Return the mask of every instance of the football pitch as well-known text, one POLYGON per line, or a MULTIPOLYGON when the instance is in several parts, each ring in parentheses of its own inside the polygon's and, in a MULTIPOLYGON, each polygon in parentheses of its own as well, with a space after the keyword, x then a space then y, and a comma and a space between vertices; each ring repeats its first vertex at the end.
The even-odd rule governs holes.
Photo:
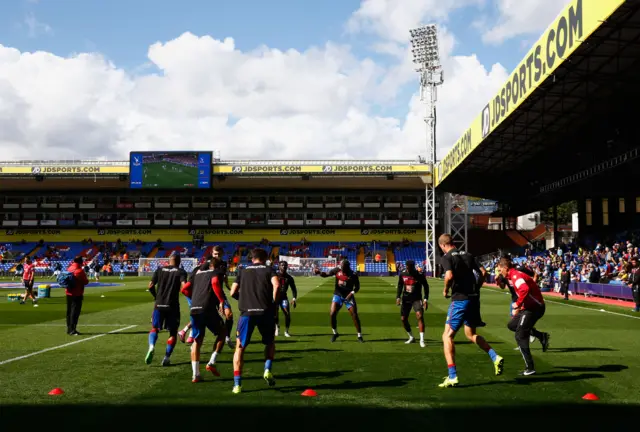
MULTIPOLYGON (((292 314, 291 338, 278 337, 273 372, 278 383, 270 389, 262 379, 263 357, 257 329, 247 354, 241 395, 233 395, 232 353, 227 346, 218 359, 219 379, 203 370, 211 352, 213 336, 207 333, 201 367, 205 382, 193 385, 188 345, 177 343, 170 368, 160 366, 168 333, 161 332, 153 365, 144 364, 153 303, 144 278, 125 279, 125 287, 88 288, 78 330, 83 334, 74 338, 65 334, 65 303, 62 291, 53 289, 52 298, 41 300, 39 308, 6 301, 8 290, 0 290, 0 429, 9 431, 26 427, 62 427, 73 430, 91 426, 88 430, 121 428, 147 430, 151 427, 209 427, 232 426, 239 428, 380 430, 384 428, 412 428, 440 430, 471 426, 479 430, 534 430, 567 427, 577 430, 612 430, 635 424, 640 407, 640 318, 626 309, 569 301, 548 300, 547 313, 536 327, 551 334, 551 348, 544 354, 537 341, 532 344, 538 375, 519 377, 523 362, 511 332, 506 328, 510 299, 504 292, 488 287, 482 290, 482 313, 488 327, 479 330, 506 361, 504 375, 496 377, 489 357, 458 334, 456 347, 459 388, 438 389, 447 372, 440 341, 449 301, 442 297, 442 282, 431 280, 431 302, 426 316, 427 348, 404 344, 406 337, 395 301, 395 278, 362 278, 362 289, 357 296, 365 343, 359 344, 347 310, 339 312, 339 341, 330 343, 329 309, 334 280, 298 277, 298 306, 292 314), (308 387, 318 392, 317 398, 300 396, 308 387), (582 401, 585 393, 596 393, 600 401, 582 401), (65 394, 51 397, 47 392, 59 386, 65 394)), ((188 321, 186 302, 182 300, 182 324, 188 321)), ((415 316, 410 320, 417 338, 415 316)))
POLYGON ((160 188, 164 189, 179 188, 183 188, 187 186, 197 188, 198 186, 198 167, 188 167, 180 164, 176 164, 169 162, 164 162, 160 163, 153 163, 145 164, 143 168, 144 172, 142 188, 160 188), (162 167, 166 165, 166 170, 162 167))

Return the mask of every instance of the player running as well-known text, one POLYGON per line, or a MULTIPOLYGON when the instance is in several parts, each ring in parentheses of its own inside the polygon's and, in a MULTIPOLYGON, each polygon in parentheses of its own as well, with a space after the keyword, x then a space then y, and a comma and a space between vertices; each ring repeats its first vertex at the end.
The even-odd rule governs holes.
POLYGON ((29 257, 27 258, 23 267, 23 273, 22 275, 23 285, 25 289, 25 293, 20 303, 25 305, 27 298, 30 298, 34 307, 38 307, 37 299, 33 291, 34 284, 35 280, 35 266, 29 257))
MULTIPOLYGON (((227 263, 223 259, 224 251, 222 247, 216 244, 212 251, 212 257, 221 260, 221 271, 223 274, 223 279, 224 285, 230 291, 230 287, 228 279, 228 272, 227 263)), ((225 317, 226 338, 225 342, 231 349, 235 349, 236 344, 231 339, 232 330, 234 322, 233 312, 229 306, 228 313, 225 317)))
POLYGON ((279 312, 281 308, 285 318, 285 324, 286 328, 284 336, 288 338, 291 337, 289 332, 291 321, 291 310, 288 298, 288 289, 291 288, 293 297, 291 303, 295 309, 297 305, 296 299, 297 297, 297 290, 294 279, 288 272, 288 263, 284 261, 279 263, 279 270, 277 274, 280 286, 279 296, 277 300, 280 308, 276 307, 275 316, 275 336, 279 336, 279 312))
POLYGON ((534 328, 537 321, 544 316, 546 307, 544 299, 538 286, 529 275, 515 269, 512 262, 507 258, 502 258, 498 265, 501 276, 509 281, 509 284, 513 286, 517 295, 517 299, 512 305, 514 312, 512 319, 509 321, 508 328, 515 333, 515 338, 521 353, 524 359, 526 368, 520 375, 528 376, 536 373, 533 360, 530 349, 530 342, 529 337, 532 334, 541 341, 543 348, 543 352, 547 352, 549 341, 549 334, 540 332, 534 328))
POLYGON ((488 353, 494 365, 496 375, 502 375, 504 364, 504 359, 496 353, 483 337, 476 333, 476 329, 480 323, 480 307, 477 299, 478 287, 482 285, 483 275, 475 259, 471 254, 457 250, 449 234, 442 234, 439 239, 439 245, 444 254, 441 260, 441 264, 445 275, 444 280, 445 286, 443 294, 446 298, 451 298, 452 302, 449 308, 443 338, 445 358, 448 364, 449 374, 439 387, 443 388, 458 386, 458 380, 455 362, 455 350, 454 339, 459 329, 464 325, 465 337, 488 353))
POLYGON ((337 331, 337 315, 344 303, 350 313, 356 329, 358 341, 364 343, 361 331, 361 325, 357 309, 355 294, 360 290, 360 284, 358 275, 351 269, 349 261, 345 259, 341 261, 340 266, 332 270, 328 273, 322 272, 316 268, 315 272, 324 278, 331 277, 335 277, 335 285, 333 298, 330 311, 331 323, 333 334, 331 341, 334 342, 338 339, 339 335, 337 331))
POLYGON ((192 299, 190 308, 191 320, 194 341, 191 347, 192 382, 197 383, 202 381, 199 365, 201 349, 207 328, 216 336, 214 344, 214 351, 205 369, 216 376, 220 376, 215 364, 217 357, 223 348, 226 335, 226 330, 219 312, 221 308, 228 317, 230 309, 222 287, 224 276, 222 261, 213 257, 208 264, 204 264, 196 270, 192 282, 185 286, 183 293, 192 299))
MULTIPOLYGON (((179 340, 183 343, 185 343, 186 332, 190 331, 189 336, 186 341, 190 346, 194 341, 192 329, 191 319, 184 328, 178 332, 179 340)), ((209 268, 212 257, 212 255, 208 254, 203 257, 203 263, 199 266, 192 269, 192 272, 189 277, 189 283, 193 285, 193 280, 198 270, 201 269, 205 270, 209 268)), ((190 290, 182 290, 182 292, 185 296, 187 300, 188 307, 191 308, 192 301, 191 297, 190 290)))
POLYGON ((428 309, 429 286, 425 276, 417 270, 414 261, 410 260, 405 262, 405 268, 399 275, 397 287, 396 304, 401 306, 401 320, 409 338, 405 343, 408 344, 415 342, 408 319, 411 309, 416 313, 420 334, 420 345, 423 349, 426 345, 424 337, 425 331, 425 326, 423 314, 428 309))
POLYGON ((262 337, 262 342, 265 346, 265 367, 263 377, 270 387, 275 385, 275 380, 271 370, 275 352, 275 311, 279 288, 279 281, 273 267, 265 265, 268 256, 265 250, 258 248, 251 250, 252 264, 245 267, 236 279, 232 286, 231 295, 238 298, 241 315, 237 327, 237 341, 234 359, 234 381, 233 394, 241 393, 241 377, 244 364, 244 352, 250 341, 256 325, 262 337))
POLYGON ((151 364, 154 354, 159 331, 166 328, 169 332, 170 336, 168 340, 164 359, 163 357, 162 366, 170 366, 170 357, 174 349, 177 342, 177 335, 180 318, 180 312, 179 295, 181 290, 187 281, 187 274, 180 266, 181 257, 177 254, 172 254, 169 260, 169 265, 156 269, 149 285, 149 291, 153 296, 155 300, 154 310, 152 318, 152 328, 149 334, 149 349, 145 359, 146 364, 151 364))

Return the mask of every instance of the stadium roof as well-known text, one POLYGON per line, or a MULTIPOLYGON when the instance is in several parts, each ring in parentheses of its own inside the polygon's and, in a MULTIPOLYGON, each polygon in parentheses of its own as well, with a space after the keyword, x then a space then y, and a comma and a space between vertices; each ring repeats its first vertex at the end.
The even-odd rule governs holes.
POLYGON ((521 214, 556 203, 620 186, 617 181, 636 173, 636 158, 638 154, 636 125, 640 112, 637 102, 640 97, 640 2, 636 0, 573 0, 547 30, 516 68, 509 79, 436 168, 436 186, 444 191, 499 200, 509 206, 513 214, 521 214), (613 169, 619 176, 604 174, 613 169))
MULTIPOLYGON (((288 190, 295 189, 403 190, 424 189, 425 183, 431 181, 431 170, 429 165, 417 161, 399 160, 318 160, 314 161, 302 160, 231 160, 229 161, 215 161, 212 166, 213 189, 235 190, 276 189, 288 190)), ((7 191, 34 190, 34 180, 39 180, 38 189, 74 191, 102 189, 123 189, 128 187, 130 161, 105 161, 87 160, 35 161, 18 161, 0 162, 0 189, 7 191)))

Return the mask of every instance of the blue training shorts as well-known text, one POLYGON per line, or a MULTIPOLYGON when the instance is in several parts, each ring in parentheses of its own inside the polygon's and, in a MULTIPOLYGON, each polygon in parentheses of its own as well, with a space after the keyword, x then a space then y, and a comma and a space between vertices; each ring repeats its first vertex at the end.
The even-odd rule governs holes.
POLYGON ((480 326, 480 317, 479 302, 470 300, 456 300, 451 302, 448 312, 446 322, 455 333, 464 325, 473 328, 480 326))
POLYGON ((283 299, 282 299, 280 303, 280 307, 283 309, 287 309, 289 306, 289 302, 287 298, 283 299))
POLYGON ((170 332, 177 332, 180 324, 180 311, 169 308, 165 309, 154 309, 152 316, 152 328, 163 330, 164 328, 170 332))
POLYGON ((195 339, 204 339, 207 328, 216 336, 220 335, 224 328, 221 317, 215 312, 213 313, 204 313, 193 315, 191 315, 190 320, 192 327, 192 337, 195 339))
POLYGON ((356 305, 355 297, 353 296, 352 295, 351 300, 346 300, 342 297, 338 295, 334 295, 332 301, 333 303, 337 303, 338 307, 343 307, 341 306, 345 305, 349 311, 352 308, 356 305))
POLYGON ((186 298, 189 308, 191 308, 192 303, 192 299, 190 297, 186 297, 186 298))
POLYGON ((275 315, 272 310, 261 315, 244 315, 239 318, 237 326, 237 338, 240 342, 241 347, 246 348, 249 344, 255 327, 257 327, 262 337, 262 343, 265 345, 269 345, 274 342, 275 334, 275 315))

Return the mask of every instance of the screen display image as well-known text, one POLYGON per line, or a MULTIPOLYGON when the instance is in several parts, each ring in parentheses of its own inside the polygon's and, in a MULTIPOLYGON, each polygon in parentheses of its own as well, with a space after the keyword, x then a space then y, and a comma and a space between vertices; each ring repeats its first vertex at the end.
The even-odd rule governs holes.
POLYGON ((130 156, 130 187, 137 189, 201 189, 210 187, 211 173, 211 152, 132 152, 130 156))

